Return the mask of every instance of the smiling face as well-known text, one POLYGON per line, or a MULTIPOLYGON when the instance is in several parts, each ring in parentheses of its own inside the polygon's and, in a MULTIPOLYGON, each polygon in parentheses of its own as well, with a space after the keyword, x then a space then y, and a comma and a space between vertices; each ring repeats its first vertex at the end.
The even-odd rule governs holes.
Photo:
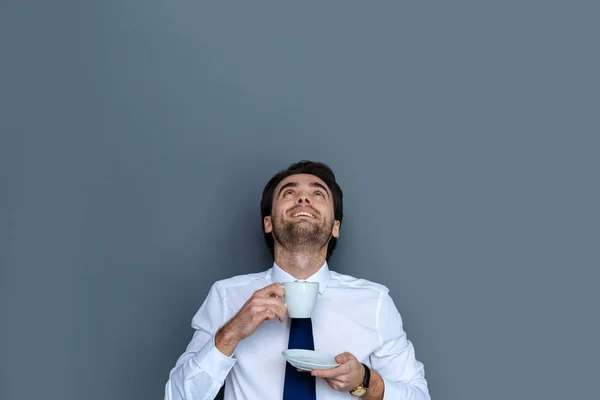
POLYGON ((340 222, 334 219, 334 204, 331 192, 323 180, 313 175, 307 174, 296 174, 283 179, 277 186, 273 194, 272 215, 264 217, 264 228, 266 233, 272 233, 276 243, 290 250, 311 249, 317 251, 327 246, 331 237, 339 237, 340 222))

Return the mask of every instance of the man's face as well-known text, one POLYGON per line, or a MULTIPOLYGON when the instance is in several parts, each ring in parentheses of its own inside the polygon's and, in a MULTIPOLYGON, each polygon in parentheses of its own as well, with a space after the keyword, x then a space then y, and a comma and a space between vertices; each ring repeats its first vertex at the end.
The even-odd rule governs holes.
POLYGON ((318 248, 326 246, 332 236, 336 238, 339 237, 339 221, 334 220, 334 209, 332 193, 323 180, 313 175, 305 174, 297 174, 288 177, 281 181, 274 191, 273 198, 272 215, 264 218, 265 233, 272 233, 275 240, 284 247, 295 248, 301 247, 318 248))

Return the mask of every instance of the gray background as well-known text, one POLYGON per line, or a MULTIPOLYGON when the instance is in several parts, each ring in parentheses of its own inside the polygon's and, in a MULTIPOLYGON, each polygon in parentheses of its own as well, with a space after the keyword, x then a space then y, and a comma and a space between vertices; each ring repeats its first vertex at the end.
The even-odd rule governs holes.
POLYGON ((190 321, 214 280, 269 268, 270 260, 262 240, 258 204, 262 187, 273 173, 302 158, 326 161, 333 167, 345 192, 346 219, 331 269, 387 284, 403 316, 406 330, 423 364, 435 400, 566 399, 600 399, 597 381, 600 328, 598 319, 599 213, 599 31, 597 2, 357 2, 207 4, 201 1, 20 2, 5 0, 0 1, 0 366, 0 399, 133 400, 162 399, 167 375, 191 337, 190 321))

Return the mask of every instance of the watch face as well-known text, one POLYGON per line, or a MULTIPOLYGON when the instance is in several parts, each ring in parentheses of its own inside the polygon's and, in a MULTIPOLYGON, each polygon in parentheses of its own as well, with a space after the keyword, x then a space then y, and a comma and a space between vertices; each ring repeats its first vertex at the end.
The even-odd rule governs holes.
POLYGON ((366 394, 366 390, 364 387, 360 386, 352 390, 351 394, 354 396, 359 397, 364 396, 362 395, 366 394))

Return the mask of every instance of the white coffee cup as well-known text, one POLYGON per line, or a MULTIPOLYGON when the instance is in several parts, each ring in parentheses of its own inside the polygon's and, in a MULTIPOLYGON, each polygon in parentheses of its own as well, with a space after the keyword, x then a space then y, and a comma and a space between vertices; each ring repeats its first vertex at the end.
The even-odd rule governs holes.
POLYGON ((294 282, 287 282, 283 283, 284 289, 285 290, 284 301, 287 306, 288 316, 292 318, 310 318, 318 297, 319 289, 319 282, 312 282, 296 281, 294 282))

